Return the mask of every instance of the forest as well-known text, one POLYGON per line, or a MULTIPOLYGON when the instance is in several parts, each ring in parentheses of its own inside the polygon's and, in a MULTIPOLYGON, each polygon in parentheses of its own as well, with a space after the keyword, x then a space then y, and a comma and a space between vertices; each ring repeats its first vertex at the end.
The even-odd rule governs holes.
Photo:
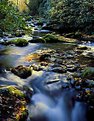
POLYGON ((0 121, 94 121, 94 57, 94 0, 0 0, 0 121))

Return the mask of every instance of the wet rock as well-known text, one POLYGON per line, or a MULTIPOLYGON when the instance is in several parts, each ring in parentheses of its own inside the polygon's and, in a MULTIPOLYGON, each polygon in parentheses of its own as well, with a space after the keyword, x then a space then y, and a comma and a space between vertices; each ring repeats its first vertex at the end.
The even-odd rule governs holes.
POLYGON ((77 49, 80 50, 87 50, 88 48, 89 47, 82 45, 84 46, 78 46, 77 49))
POLYGON ((57 73, 66 73, 66 68, 64 67, 55 67, 50 70, 57 73))
POLYGON ((40 56, 39 60, 42 61, 50 61, 51 55, 49 54, 44 54, 40 56))
POLYGON ((94 51, 90 50, 92 51, 86 51, 82 53, 83 56, 90 59, 94 59, 94 51))
POLYGON ((14 121, 12 120, 19 121, 26 121, 28 115, 26 107, 26 102, 24 93, 15 87, 13 86, 9 86, 5 87, 0 87, 0 120, 3 121, 3 120, 10 121, 14 121))
POLYGON ((73 72, 77 71, 77 68, 79 68, 75 65, 67 65, 67 71, 73 72))
POLYGON ((47 43, 54 43, 59 42, 58 38, 54 35, 52 34, 46 34, 43 38, 46 42, 47 43))
POLYGON ((30 77, 32 73, 32 69, 30 67, 26 67, 26 66, 21 65, 16 67, 11 69, 12 74, 13 73, 21 78, 25 79, 29 77, 29 75, 30 77))
POLYGON ((39 65, 35 64, 34 64, 32 66, 34 71, 40 71, 44 69, 39 65))
MULTIPOLYGON (((62 64, 64 62, 62 61, 64 60, 60 59, 53 58, 53 60, 55 63, 62 64)), ((52 61, 52 58, 51 59, 52 61)))
POLYGON ((20 47, 23 47, 28 45, 28 41, 25 39, 20 38, 18 39, 12 40, 7 43, 8 44, 13 44, 20 47))
POLYGON ((40 65, 43 66, 48 66, 48 63, 46 62, 41 62, 40 65))
POLYGON ((34 93, 32 88, 25 85, 24 84, 23 89, 25 97, 27 103, 30 103, 31 102, 31 98, 33 94, 34 93))
POLYGON ((35 43, 45 43, 45 41, 42 37, 36 36, 34 37, 33 38, 33 39, 28 42, 35 43))

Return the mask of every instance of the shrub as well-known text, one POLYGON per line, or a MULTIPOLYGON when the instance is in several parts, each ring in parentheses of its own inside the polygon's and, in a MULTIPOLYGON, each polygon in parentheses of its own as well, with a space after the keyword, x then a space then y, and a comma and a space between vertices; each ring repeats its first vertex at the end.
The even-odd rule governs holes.
POLYGON ((91 0, 56 0, 58 1, 50 0, 52 1, 51 4, 51 9, 49 11, 50 15, 50 19, 52 20, 56 19, 56 21, 60 21, 64 26, 65 27, 67 28, 65 29, 70 29, 70 31, 76 31, 78 30, 90 33, 92 33, 93 30, 94 32, 94 25, 93 27, 94 21, 94 13, 93 15, 94 7, 94 0, 89 1, 91 0))
POLYGON ((85 68, 82 74, 83 79, 84 78, 87 78, 94 79, 94 67, 89 67, 85 68))
POLYGON ((14 32, 19 29, 23 29, 25 26, 25 20, 24 22, 23 17, 19 12, 16 6, 13 6, 15 5, 10 2, 8 1, 10 0, 0 0, 0 26, 1 30, 7 32, 5 31, 10 32, 14 32))

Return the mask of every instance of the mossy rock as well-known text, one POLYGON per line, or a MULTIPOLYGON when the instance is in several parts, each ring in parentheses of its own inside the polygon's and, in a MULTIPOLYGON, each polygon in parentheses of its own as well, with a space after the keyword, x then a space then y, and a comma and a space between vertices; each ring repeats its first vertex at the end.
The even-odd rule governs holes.
POLYGON ((45 39, 41 37, 37 37, 35 38, 29 42, 33 43, 46 43, 45 39))
POLYGON ((75 39, 70 38, 66 38, 63 36, 56 34, 57 35, 52 34, 48 34, 43 37, 43 38, 46 42, 47 43, 55 43, 60 42, 67 43, 65 42, 70 43, 77 43, 77 40, 75 39))
POLYGON ((0 121, 2 121, 2 119, 8 121, 22 121, 20 120, 26 121, 28 115, 26 107, 26 102, 24 93, 20 90, 13 86, 8 86, 4 87, 0 87, 0 102, 1 100, 0 105, 0 121))
POLYGON ((83 70, 82 75, 83 78, 94 79, 94 67, 87 67, 83 70))
POLYGON ((77 38, 77 39, 81 38, 82 34, 83 33, 77 32, 74 33, 74 32, 70 33, 65 34, 65 37, 72 38, 77 38))
POLYGON ((28 41, 25 39, 20 38, 18 39, 12 40, 8 43, 13 44, 15 44, 17 46, 24 47, 22 46, 27 46, 28 45, 28 41))
POLYGON ((19 66, 18 66, 14 68, 10 69, 12 70, 10 71, 21 78, 25 79, 29 77, 30 75, 31 77, 32 72, 31 68, 21 65, 19 66))
POLYGON ((57 36, 53 34, 46 34, 43 38, 46 42, 47 43, 54 43, 59 42, 59 40, 57 36))

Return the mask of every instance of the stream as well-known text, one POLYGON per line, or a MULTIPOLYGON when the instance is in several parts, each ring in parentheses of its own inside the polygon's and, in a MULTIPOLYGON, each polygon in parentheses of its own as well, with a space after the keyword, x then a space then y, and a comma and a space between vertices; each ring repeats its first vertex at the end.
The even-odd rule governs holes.
MULTIPOLYGON (((62 90, 62 85, 69 83, 65 74, 57 73, 51 71, 45 70, 37 71, 33 71, 31 76, 26 79, 22 79, 19 77, 10 72, 10 68, 20 66, 18 65, 23 65, 28 66, 33 64, 36 63, 36 60, 32 61, 27 61, 23 58, 29 54, 33 54, 41 50, 45 50, 49 49, 54 50, 59 50, 65 51, 70 50, 70 51, 74 49, 78 45, 65 43, 49 44, 33 43, 29 43, 29 45, 25 47, 18 47, 9 45, 9 46, 0 45, 0 85, 15 85, 19 87, 28 86, 29 88, 33 88, 33 94, 31 97, 31 102, 32 103, 28 104, 28 109, 29 115, 27 121, 87 121, 86 112, 87 114, 87 106, 84 102, 76 101, 74 99, 75 96, 77 92, 76 92, 74 88, 66 89, 67 90, 62 90)), ((91 47, 93 47, 94 45, 89 43, 87 45, 87 43, 83 45, 85 45, 91 47)), ((40 36, 39 32, 35 31, 35 36, 40 36)), ((44 33, 49 31, 43 30, 41 31, 44 33)))

